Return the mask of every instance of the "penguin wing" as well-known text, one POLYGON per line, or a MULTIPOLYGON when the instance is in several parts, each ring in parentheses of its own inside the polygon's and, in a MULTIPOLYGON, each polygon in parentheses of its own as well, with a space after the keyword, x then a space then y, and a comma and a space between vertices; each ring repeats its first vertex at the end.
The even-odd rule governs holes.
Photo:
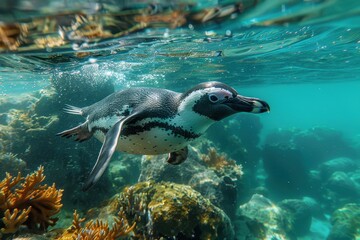
POLYGON ((107 167, 114 152, 116 148, 121 131, 124 124, 132 119, 137 115, 134 113, 117 122, 105 135, 105 139, 96 162, 89 176, 82 189, 85 191, 87 190, 97 182, 104 172, 107 167))

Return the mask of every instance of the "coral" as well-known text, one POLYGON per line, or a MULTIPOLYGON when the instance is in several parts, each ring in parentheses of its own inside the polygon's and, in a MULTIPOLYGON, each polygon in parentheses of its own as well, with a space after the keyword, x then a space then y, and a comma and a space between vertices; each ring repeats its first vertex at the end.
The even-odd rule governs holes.
POLYGON ((231 159, 230 159, 224 154, 218 154, 215 148, 209 148, 208 150, 208 154, 203 154, 202 157, 203 162, 209 167, 213 169, 220 176, 224 176, 229 175, 226 173, 233 172, 234 178, 240 178, 242 175, 242 169, 241 165, 237 165, 235 161, 231 159), (233 171, 228 171, 231 169, 233 171))
POLYGON ((5 211, 5 215, 3 218, 3 222, 5 226, 5 228, 1 228, 1 232, 6 233, 12 233, 16 232, 19 227, 28 219, 28 216, 31 211, 31 206, 26 209, 23 209, 18 216, 19 211, 16 207, 11 215, 9 208, 5 211))
POLYGON ((209 148, 208 150, 208 154, 202 156, 202 159, 208 166, 217 170, 221 169, 224 167, 229 165, 230 163, 230 161, 228 161, 226 156, 224 155, 218 155, 215 148, 209 148))
POLYGON ((93 221, 89 220, 84 226, 85 218, 79 218, 79 214, 75 211, 73 217, 72 226, 58 238, 55 239, 60 240, 76 239, 81 240, 114 240, 128 235, 135 229, 136 223, 131 226, 129 225, 122 212, 119 212, 119 216, 114 219, 114 223, 111 229, 108 223, 100 220, 93 221))
POLYGON ((52 186, 42 185, 41 183, 44 181, 45 177, 43 173, 44 169, 41 165, 36 172, 23 178, 19 172, 16 177, 12 177, 11 174, 7 173, 5 178, 0 183, 0 209, 4 217, 2 218, 5 228, 0 229, 4 233, 12 233, 16 231, 20 225, 25 225, 30 229, 35 229, 46 230, 50 226, 56 225, 57 218, 50 218, 58 213, 62 207, 61 200, 63 190, 57 190, 54 183, 52 186))
POLYGON ((149 182, 141 182, 124 190, 116 200, 128 219, 138 222, 134 230, 135 234, 134 239, 166 239, 170 238, 179 239, 204 239, 208 240, 215 239, 233 239, 234 235, 230 220, 224 212, 215 206, 207 199, 203 197, 189 186, 164 182, 159 183, 149 182))

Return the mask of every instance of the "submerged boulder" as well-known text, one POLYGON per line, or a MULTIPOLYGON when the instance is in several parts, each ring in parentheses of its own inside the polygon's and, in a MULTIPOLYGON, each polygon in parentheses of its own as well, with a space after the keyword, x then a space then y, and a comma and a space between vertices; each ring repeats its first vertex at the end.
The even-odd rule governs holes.
POLYGON ((138 181, 147 181, 152 180, 156 182, 167 181, 182 184, 189 185, 211 201, 212 203, 221 208, 231 217, 235 212, 237 200, 237 190, 239 186, 242 174, 241 166, 236 164, 233 160, 229 159, 223 154, 218 154, 212 147, 207 154, 200 154, 195 148, 189 147, 189 152, 187 160, 183 163, 175 166, 167 163, 166 162, 167 155, 151 156, 143 156, 140 176, 138 181))
POLYGON ((291 234, 297 237, 302 236, 303 236, 309 233, 311 224, 312 222, 312 215, 313 207, 311 207, 315 204, 314 200, 302 199, 286 199, 277 204, 282 209, 287 212, 287 216, 289 217, 289 221, 291 225, 289 229, 291 229, 291 234))
POLYGON ((332 228, 327 240, 352 240, 360 238, 360 204, 350 203, 337 210, 332 214, 331 219, 332 228))
POLYGON ((331 175, 326 184, 326 187, 340 196, 344 198, 345 197, 355 197, 360 195, 360 187, 347 173, 340 171, 336 171, 331 175))
POLYGON ((279 129, 267 136, 263 149, 263 156, 264 168, 268 176, 266 184, 273 196, 282 196, 299 198, 305 194, 320 197, 321 195, 318 190, 324 180, 326 181, 335 171, 346 171, 357 165, 350 159, 356 157, 356 152, 349 142, 343 136, 340 132, 333 129, 321 127, 314 127, 306 130, 294 129, 279 129), (314 175, 316 169, 319 174, 314 175))
POLYGON ((309 192, 309 170, 306 165, 303 157, 300 151, 289 146, 283 145, 268 145, 270 144, 264 146, 263 153, 263 158, 264 168, 267 174, 266 185, 270 191, 274 196, 280 196, 284 195, 288 197, 300 197, 309 192))
MULTIPOLYGON (((17 156, 10 152, 11 153, 8 153, 0 151, 0 167, 2 171, 0 171, 0 178, 4 178, 5 177, 7 172, 13 175, 15 175, 19 172, 23 172, 25 170, 26 166, 26 162, 19 158, 17 156)), ((1 146, 0 148, 1 150, 1 146)))
POLYGON ((157 183, 151 182, 141 182, 125 189, 121 194, 117 195, 103 208, 92 214, 95 216, 102 216, 108 219, 111 214, 116 214, 120 210, 123 212, 129 223, 136 222, 135 235, 140 237, 140 239, 195 239, 204 240, 227 239, 229 240, 234 239, 234 232, 229 217, 219 208, 213 205, 211 202, 189 186, 178 184, 165 182, 157 183))
POLYGON ((276 205, 270 200, 259 194, 254 194, 248 202, 244 204, 239 207, 237 215, 238 215, 236 227, 236 231, 237 239, 241 240, 252 239, 271 239, 284 240, 291 239, 288 235, 289 230, 290 231, 289 227, 291 226, 290 221, 285 211, 276 205))
POLYGON ((351 158, 356 156, 356 151, 344 137, 341 132, 330 128, 322 127, 314 127, 306 130, 294 129, 280 129, 268 135, 265 141, 265 145, 280 146, 285 146, 299 151, 303 157, 304 164, 311 169, 318 167, 318 165, 329 159, 340 157, 347 157, 351 158))
POLYGON ((358 168, 358 166, 354 160, 350 158, 346 157, 338 157, 340 158, 335 158, 327 161, 321 164, 319 168, 320 170, 321 177, 325 180, 329 178, 334 172, 338 171, 347 172, 351 172, 358 168))

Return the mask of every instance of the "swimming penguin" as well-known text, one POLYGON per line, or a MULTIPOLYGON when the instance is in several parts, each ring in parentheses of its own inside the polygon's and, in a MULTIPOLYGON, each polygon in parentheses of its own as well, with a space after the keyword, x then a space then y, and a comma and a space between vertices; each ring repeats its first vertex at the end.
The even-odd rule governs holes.
POLYGON ((270 107, 266 102, 256 98, 245 97, 238 94, 236 90, 223 83, 217 82, 204 82, 183 93, 179 93, 165 89, 138 87, 116 92, 89 106, 81 108, 68 105, 65 111, 70 114, 80 115, 86 117, 86 121, 81 125, 56 134, 65 137, 76 136, 76 141, 82 142, 94 136, 103 143, 95 165, 92 170, 88 179, 82 189, 87 190, 98 181, 107 167, 115 150, 133 154, 155 155, 169 153, 167 162, 176 165, 182 163, 187 157, 188 152, 187 145, 201 136, 209 126, 218 121, 239 112, 261 113, 270 111, 270 107))

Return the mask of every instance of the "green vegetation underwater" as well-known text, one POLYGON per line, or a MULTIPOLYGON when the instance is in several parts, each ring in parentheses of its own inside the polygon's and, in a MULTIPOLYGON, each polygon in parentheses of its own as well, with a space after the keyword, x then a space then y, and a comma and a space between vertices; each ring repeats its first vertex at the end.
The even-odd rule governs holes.
POLYGON ((110 0, 14 0, 0 2, 0 239, 89 239, 236 240, 360 240, 360 2, 352 0, 186 0, 182 1, 110 0), (161 154, 132 154, 113 150, 126 142, 135 149, 156 148, 161 154), (126 103, 112 112, 108 109, 116 108, 116 101, 105 101, 87 108, 115 92, 124 91, 116 96, 126 103), (155 128, 154 140, 125 137, 135 135, 146 136, 155 128), (207 130, 202 123, 192 123, 195 116, 212 123, 207 130), (91 135, 99 133, 106 137, 104 144, 91 135), (144 106, 136 98, 157 100, 144 106), (125 120, 114 122, 108 112, 125 120), (226 107, 211 113, 214 105, 226 107), (90 174, 96 180, 86 187, 90 174), (151 112, 156 108, 162 115, 151 112), (234 105, 236 99, 242 108, 234 105), (176 142, 178 147, 172 146, 171 141, 176 142))

